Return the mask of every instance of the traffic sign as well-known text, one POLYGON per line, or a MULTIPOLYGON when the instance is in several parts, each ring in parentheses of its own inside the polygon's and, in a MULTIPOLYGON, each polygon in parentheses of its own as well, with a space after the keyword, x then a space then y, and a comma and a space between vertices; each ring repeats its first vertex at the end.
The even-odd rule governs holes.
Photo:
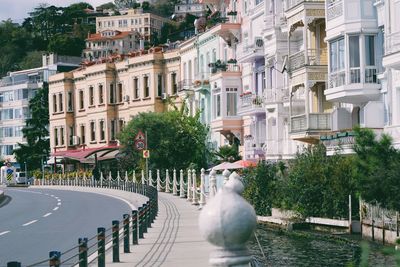
POLYGON ((141 150, 145 149, 146 145, 145 141, 143 140, 136 140, 135 143, 135 147, 137 150, 141 150))
POLYGON ((135 139, 135 141, 140 140, 145 140, 145 136, 142 131, 139 130, 139 131, 136 136, 135 139))
POLYGON ((148 150, 143 150, 143 158, 147 159, 150 158, 150 151, 148 150))

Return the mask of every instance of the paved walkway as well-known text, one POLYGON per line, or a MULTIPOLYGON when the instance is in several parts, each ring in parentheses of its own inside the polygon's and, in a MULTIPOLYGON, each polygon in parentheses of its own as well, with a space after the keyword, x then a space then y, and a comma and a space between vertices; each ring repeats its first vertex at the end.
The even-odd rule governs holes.
MULTIPOLYGON (((171 194, 159 193, 159 213, 151 228, 148 229, 148 233, 144 234, 144 239, 139 239, 139 245, 131 246, 130 253, 120 253, 120 263, 112 263, 112 258, 110 250, 106 258, 106 266, 115 266, 122 267, 129 266, 154 267, 152 266, 178 267, 182 266, 199 267, 209 266, 208 261, 210 252, 214 248, 200 236, 198 225, 198 221, 199 211, 197 206, 193 206, 187 201, 171 194)), ((90 266, 96 266, 97 262, 93 262, 90 266)), ((120 251, 123 251, 122 245, 120 251)))

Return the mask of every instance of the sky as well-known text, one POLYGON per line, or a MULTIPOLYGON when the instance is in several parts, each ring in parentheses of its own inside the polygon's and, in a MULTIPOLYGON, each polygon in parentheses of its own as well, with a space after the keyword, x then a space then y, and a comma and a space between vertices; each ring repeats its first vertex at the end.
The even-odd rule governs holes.
POLYGON ((87 1, 81 0, 0 0, 0 21, 9 19, 10 18, 17 23, 22 23, 24 19, 29 16, 28 13, 30 12, 41 3, 46 3, 51 5, 60 6, 67 6, 74 3, 82 2, 86 2, 90 4, 95 7, 108 2, 114 2, 111 0, 85 0, 87 1))

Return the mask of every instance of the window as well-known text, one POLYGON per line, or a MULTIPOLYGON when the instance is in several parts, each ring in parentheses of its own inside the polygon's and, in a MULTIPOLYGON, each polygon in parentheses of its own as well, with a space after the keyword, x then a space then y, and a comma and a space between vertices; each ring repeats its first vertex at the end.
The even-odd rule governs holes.
POLYGON ((84 95, 83 90, 80 90, 79 93, 79 107, 81 110, 84 109, 84 95))
POLYGON ((350 66, 350 82, 353 83, 359 83, 361 82, 360 77, 360 50, 359 41, 359 37, 358 35, 356 36, 349 36, 349 46, 350 66))
POLYGON ((14 118, 14 110, 12 109, 4 109, 0 112, 1 114, 1 120, 10 120, 14 118))
POLYGON ((54 93, 53 98, 53 113, 56 113, 57 111, 57 97, 54 93))
POLYGON ((138 99, 140 97, 139 92, 139 88, 138 79, 136 76, 133 81, 134 97, 134 99, 138 99))
POLYGON ((1 151, 4 156, 5 155, 12 155, 13 153, 13 145, 4 145, 0 147, 2 148, 1 151))
POLYGON ((94 142, 96 140, 95 131, 95 123, 96 122, 92 121, 90 123, 91 142, 94 142))
POLYGON ((221 95, 219 91, 218 93, 214 95, 214 119, 217 118, 221 117, 221 95))
POLYGON ((123 92, 122 83, 119 83, 118 86, 118 95, 117 95, 118 97, 117 102, 122 102, 123 100, 123 92))
POLYGON ((81 142, 83 144, 85 144, 85 125, 81 125, 80 128, 81 142))
POLYGON ((237 114, 237 88, 226 88, 227 106, 226 104, 227 110, 227 116, 236 116, 237 114))
POLYGON ((162 85, 162 75, 160 74, 158 74, 157 79, 157 96, 161 96, 163 92, 162 85))
POLYGON ((14 110, 14 118, 17 119, 21 119, 22 117, 22 112, 20 111, 23 111, 19 108, 15 109, 14 110))
POLYGON ((66 110, 70 112, 73 111, 73 98, 72 93, 70 90, 68 93, 68 100, 67 98, 68 104, 68 110, 66 110))
POLYGON ((60 140, 61 140, 60 144, 63 145, 64 145, 64 127, 61 127, 60 130, 60 140))
POLYGON ((57 96, 59 96, 59 111, 62 112, 63 110, 63 94, 61 93, 57 96))
POLYGON ((171 83, 172 93, 173 95, 177 94, 177 86, 176 77, 176 73, 172 73, 171 76, 171 83))
POLYGON ((22 132, 23 126, 16 126, 15 129, 15 137, 21 137, 23 136, 22 132))
POLYGON ((145 99, 147 97, 149 97, 149 78, 148 76, 144 76, 143 81, 144 85, 143 83, 144 89, 144 95, 145 99))
POLYGON ((89 89, 89 105, 92 106, 94 105, 94 90, 93 86, 90 86, 89 89))
POLYGON ((109 89, 110 87, 109 94, 109 102, 110 104, 114 104, 115 102, 115 91, 114 84, 110 84, 109 89))
POLYGON ((365 62, 366 66, 375 66, 375 42, 374 44, 375 37, 373 36, 365 36, 365 62))
POLYGON ((111 137, 110 135, 110 140, 115 140, 116 134, 116 120, 111 120, 111 124, 110 127, 111 125, 110 129, 111 127, 110 131, 111 137))
POLYGON ((104 102, 104 98, 103 85, 100 84, 98 88, 99 96, 99 104, 103 104, 104 102))
POLYGON ((73 145, 74 128, 74 127, 73 125, 71 126, 69 126, 69 144, 70 146, 73 145))
POLYGON ((58 130, 56 127, 54 130, 54 140, 55 146, 58 146, 59 145, 58 140, 58 130))
POLYGON ((104 120, 101 120, 99 123, 100 136, 100 140, 102 141, 105 140, 105 129, 104 120))
POLYGON ((345 66, 345 51, 344 38, 340 38, 330 43, 330 71, 332 72, 336 72, 342 70, 344 70, 345 66))

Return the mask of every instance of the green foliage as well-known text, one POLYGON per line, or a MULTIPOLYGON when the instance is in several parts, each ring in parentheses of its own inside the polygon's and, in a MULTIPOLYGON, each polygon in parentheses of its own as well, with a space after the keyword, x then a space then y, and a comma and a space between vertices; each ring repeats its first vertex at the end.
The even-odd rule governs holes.
POLYGON ((241 157, 239 154, 238 147, 235 145, 229 146, 231 145, 227 145, 219 147, 218 151, 215 152, 215 156, 217 156, 217 159, 218 163, 227 162, 234 162, 241 159, 241 157))
POLYGON ((183 169, 188 167, 192 163, 196 164, 197 168, 206 167, 207 163, 208 151, 206 144, 208 130, 199 120, 199 115, 193 117, 188 115, 184 107, 179 110, 176 109, 162 113, 141 113, 133 118, 123 130, 120 135, 119 139, 123 147, 122 151, 121 164, 123 169, 130 170, 144 167, 144 161, 142 158, 142 154, 134 149, 134 139, 139 130, 143 132, 147 132, 148 140, 148 148, 150 152, 149 166, 154 169, 169 169, 173 168, 178 169, 183 169))
POLYGON ((276 200, 278 191, 277 189, 278 183, 277 183, 279 175, 278 172, 278 164, 261 162, 254 168, 249 168, 244 170, 243 176, 243 180, 245 187, 245 189, 243 193, 243 197, 249 201, 254 207, 257 215, 266 216, 271 214, 272 203, 276 200))
POLYGON ((42 56, 43 52, 41 51, 31 51, 26 54, 26 55, 21 61, 19 65, 20 68, 22 69, 26 69, 37 68, 42 66, 42 56))
MULTIPOLYGON (((289 162, 289 173, 280 181, 278 205, 282 208, 294 210, 306 217, 312 216, 333 218, 334 217, 348 217, 348 195, 352 195, 353 200, 357 199, 356 196, 356 184, 354 178, 354 158, 337 155, 327 157, 324 145, 317 145, 313 147, 306 149, 303 153, 299 153, 293 161, 289 162)), ((354 205, 353 212, 357 209, 357 201, 353 201, 354 205)))
POLYGON ((112 2, 108 2, 99 6, 98 7, 98 8, 103 9, 115 9, 117 8, 115 4, 112 2))
POLYGON ((18 162, 27 162, 29 169, 33 169, 40 168, 44 156, 48 157, 50 149, 50 143, 48 137, 49 133, 47 129, 49 122, 48 95, 48 84, 44 82, 43 88, 38 91, 35 97, 32 98, 29 103, 29 108, 31 117, 26 120, 26 125, 22 130, 24 138, 26 138, 27 144, 19 144, 19 148, 14 150, 14 153, 18 162))
POLYGON ((56 35, 52 37, 49 43, 48 48, 49 52, 54 52, 61 55, 74 56, 81 56, 82 50, 84 49, 85 45, 84 40, 67 35, 65 35, 59 34, 61 35, 56 35))
POLYGON ((356 128, 356 141, 354 149, 357 154, 357 159, 356 163, 357 173, 358 189, 363 199, 369 202, 377 202, 387 209, 400 210, 400 185, 398 177, 400 170, 400 152, 393 147, 391 138, 387 135, 383 134, 378 140, 371 129, 366 129, 356 128))

